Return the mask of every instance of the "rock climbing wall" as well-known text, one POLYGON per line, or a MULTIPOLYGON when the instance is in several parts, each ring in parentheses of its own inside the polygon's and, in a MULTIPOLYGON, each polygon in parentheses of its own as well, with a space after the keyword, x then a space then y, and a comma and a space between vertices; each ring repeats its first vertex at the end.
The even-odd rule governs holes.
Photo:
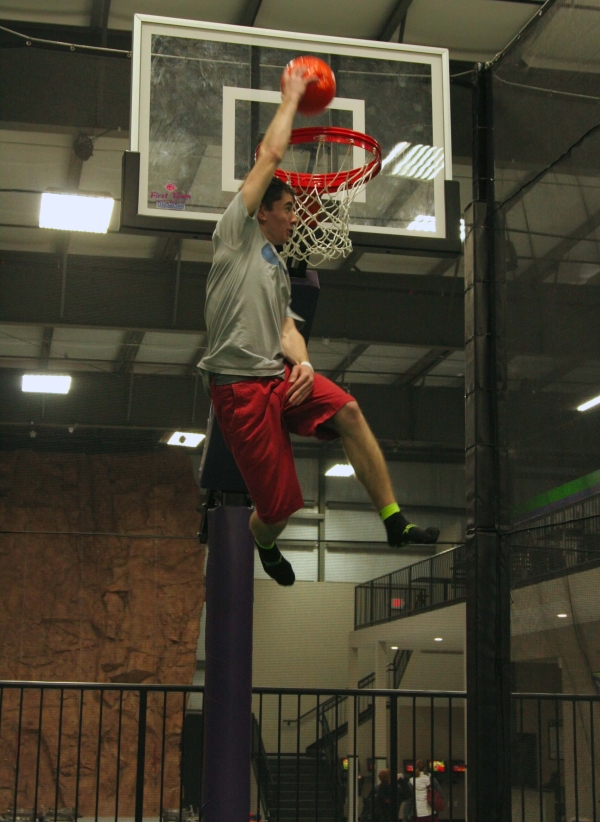
MULTIPOLYGON (((188 455, 167 449, 149 454, 57 454, 20 451, 0 453, 0 680, 32 680, 31 690, 3 689, 0 710, 0 813, 16 803, 24 807, 73 807, 76 803, 82 814, 109 814, 132 815, 135 786, 139 692, 84 693, 53 691, 41 697, 34 681, 191 684, 195 668, 197 642, 204 596, 204 548, 198 544, 198 493, 188 455)), ((186 701, 179 695, 149 694, 145 804, 148 813, 157 813, 161 796, 163 806, 178 807, 180 740, 186 701)))

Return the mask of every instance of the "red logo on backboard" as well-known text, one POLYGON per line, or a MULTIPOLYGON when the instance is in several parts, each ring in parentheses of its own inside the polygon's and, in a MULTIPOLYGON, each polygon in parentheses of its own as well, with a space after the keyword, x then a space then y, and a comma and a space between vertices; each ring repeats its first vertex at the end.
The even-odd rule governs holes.
POLYGON ((173 183, 172 183, 168 182, 170 183, 165 184, 164 188, 168 191, 170 192, 175 191, 177 190, 177 186, 173 183))

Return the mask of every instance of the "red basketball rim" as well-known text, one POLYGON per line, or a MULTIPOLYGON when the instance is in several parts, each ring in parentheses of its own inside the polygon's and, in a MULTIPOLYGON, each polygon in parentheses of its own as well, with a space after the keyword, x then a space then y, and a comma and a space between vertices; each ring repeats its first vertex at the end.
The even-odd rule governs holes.
MULTIPOLYGON (((362 183, 367 182, 378 174, 381 168, 382 152, 379 143, 371 136, 349 129, 337 127, 306 127, 293 130, 290 139, 290 145, 314 142, 325 142, 356 146, 369 152, 373 157, 366 165, 345 171, 332 172, 324 174, 313 174, 305 172, 288 172, 278 168, 275 172, 275 176, 287 183, 299 192, 310 190, 337 192, 343 185, 350 189, 362 183)), ((260 149, 260 144, 255 152, 257 157, 260 149)))

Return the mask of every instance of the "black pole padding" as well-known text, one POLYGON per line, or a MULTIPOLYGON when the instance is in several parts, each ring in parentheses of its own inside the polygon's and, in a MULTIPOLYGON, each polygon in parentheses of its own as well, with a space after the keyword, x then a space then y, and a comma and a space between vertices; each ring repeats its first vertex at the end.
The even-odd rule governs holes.
MULTIPOLYGON (((201 822, 247 822, 250 814, 250 791, 252 675, 253 584, 254 578, 254 540, 249 528, 250 509, 242 504, 225 504, 209 511, 208 552, 206 587, 206 660, 204 699, 204 743, 201 822)), ((248 498, 231 494, 226 501, 242 503, 248 498)))
POLYGON ((476 69, 473 147, 473 202, 465 214, 467 233, 465 245, 465 342, 467 527, 466 540, 467 746, 468 777, 467 786, 468 819, 485 819, 489 822, 511 822, 510 728, 510 590, 508 541, 501 538, 505 527, 503 511, 499 411, 504 383, 501 332, 504 282, 497 277, 496 243, 498 234, 494 182, 493 109, 493 73, 480 63, 476 69))

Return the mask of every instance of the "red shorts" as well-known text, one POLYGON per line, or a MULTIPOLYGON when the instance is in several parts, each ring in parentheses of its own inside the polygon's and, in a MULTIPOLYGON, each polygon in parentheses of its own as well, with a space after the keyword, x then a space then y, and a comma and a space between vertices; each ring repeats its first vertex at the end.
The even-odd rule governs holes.
POLYGON ((326 426, 327 421, 354 398, 325 377, 315 373, 312 395, 298 406, 290 407, 285 405, 290 369, 286 364, 285 378, 260 378, 219 386, 211 382, 211 392, 215 413, 226 443, 234 457, 256 507, 257 514, 261 521, 268 524, 280 522, 302 507, 304 503, 295 468, 290 433, 332 441, 339 436, 333 426, 326 426))

